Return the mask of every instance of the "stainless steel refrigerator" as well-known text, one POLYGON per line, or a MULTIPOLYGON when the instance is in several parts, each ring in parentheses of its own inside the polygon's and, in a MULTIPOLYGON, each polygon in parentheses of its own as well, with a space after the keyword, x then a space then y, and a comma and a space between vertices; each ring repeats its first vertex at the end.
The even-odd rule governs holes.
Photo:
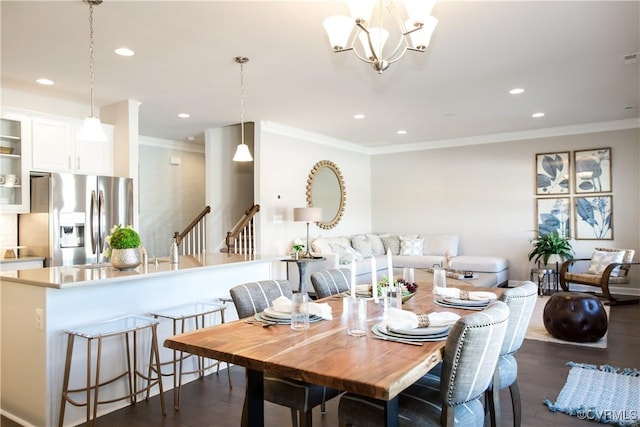
POLYGON ((124 226, 133 224, 133 181, 129 178, 51 173, 31 175, 31 213, 19 215, 18 237, 19 245, 26 247, 20 251, 22 255, 45 257, 45 266, 81 265, 106 262, 103 253, 105 246, 105 239, 113 225, 121 224, 124 226))

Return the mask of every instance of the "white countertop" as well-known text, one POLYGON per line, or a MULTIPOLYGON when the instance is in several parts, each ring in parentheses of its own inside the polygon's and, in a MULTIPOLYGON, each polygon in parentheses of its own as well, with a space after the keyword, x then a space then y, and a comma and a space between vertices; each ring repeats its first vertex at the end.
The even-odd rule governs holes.
POLYGON ((1 281, 13 282, 22 284, 60 289, 72 288, 106 283, 140 279, 153 275, 166 275, 179 274, 195 268, 223 268, 236 265, 240 263, 271 262, 279 261, 284 257, 280 255, 244 255, 220 253, 208 253, 195 255, 181 255, 179 264, 171 264, 168 258, 158 258, 158 263, 150 262, 147 266, 142 265, 131 271, 120 271, 106 263, 93 265, 54 267, 26 270, 1 272, 0 277, 1 281))
POLYGON ((21 256, 17 258, 0 258, 0 264, 7 263, 23 262, 40 261, 44 261, 44 257, 22 256, 21 256))

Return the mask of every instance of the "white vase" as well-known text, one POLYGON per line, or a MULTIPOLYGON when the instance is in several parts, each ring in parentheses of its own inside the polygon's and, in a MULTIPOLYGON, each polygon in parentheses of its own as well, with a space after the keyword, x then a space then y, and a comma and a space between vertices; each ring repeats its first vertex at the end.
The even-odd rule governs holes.
POLYGON ((112 249, 111 256, 111 263, 113 267, 119 270, 124 271, 129 271, 134 269, 141 264, 141 253, 139 248, 130 248, 126 249, 112 249))

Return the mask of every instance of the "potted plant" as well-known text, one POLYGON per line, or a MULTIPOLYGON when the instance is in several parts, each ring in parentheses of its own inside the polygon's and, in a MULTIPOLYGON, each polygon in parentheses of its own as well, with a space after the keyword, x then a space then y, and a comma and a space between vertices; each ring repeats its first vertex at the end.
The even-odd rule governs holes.
POLYGON ((110 235, 106 237, 106 242, 108 246, 105 252, 105 256, 111 258, 111 263, 114 268, 121 270, 132 270, 141 264, 140 242, 141 243, 139 235, 131 226, 123 227, 119 224, 112 227, 110 235))
POLYGON ((573 249, 568 239, 560 235, 557 231, 554 231, 546 234, 542 234, 538 233, 538 236, 529 240, 533 247, 528 256, 529 261, 538 262, 541 258, 544 265, 548 264, 550 259, 554 254, 564 259, 573 259, 573 249))
POLYGON ((296 239, 292 247, 293 251, 293 256, 296 260, 300 258, 300 252, 304 250, 305 249, 305 245, 303 243, 300 239, 296 239))

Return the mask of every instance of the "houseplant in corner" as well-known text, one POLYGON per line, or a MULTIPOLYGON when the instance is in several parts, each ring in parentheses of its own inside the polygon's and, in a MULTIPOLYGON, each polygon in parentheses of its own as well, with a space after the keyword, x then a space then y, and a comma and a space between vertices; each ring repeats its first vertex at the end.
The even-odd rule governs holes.
POLYGON ((141 264, 140 240, 140 236, 131 226, 123 227, 119 224, 112 227, 110 235, 105 239, 108 246, 105 252, 105 256, 111 258, 111 263, 114 268, 124 271, 132 270, 141 264))
POLYGON ((529 261, 539 262, 541 258, 543 265, 548 265, 550 259, 554 262, 560 262, 559 259, 553 259, 552 256, 555 255, 563 259, 573 259, 573 249, 568 239, 560 235, 557 231, 554 231, 546 234, 540 234, 535 238, 530 239, 530 243, 533 245, 533 249, 529 252, 528 257, 529 261))

